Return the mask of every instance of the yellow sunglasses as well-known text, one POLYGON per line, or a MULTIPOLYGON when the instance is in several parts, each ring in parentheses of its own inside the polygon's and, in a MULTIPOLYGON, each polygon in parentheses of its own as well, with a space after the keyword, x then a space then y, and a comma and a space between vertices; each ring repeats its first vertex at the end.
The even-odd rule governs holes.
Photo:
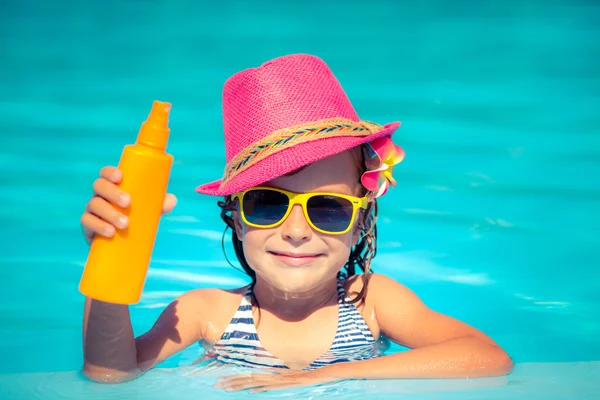
POLYGON ((356 218, 358 209, 367 209, 369 201, 367 197, 362 198, 329 192, 303 193, 296 193, 276 188, 258 186, 232 195, 232 199, 238 199, 240 212, 242 219, 247 225, 258 228, 273 228, 282 223, 289 215, 294 205, 301 205, 306 219, 310 226, 317 231, 326 234, 345 234, 350 230, 356 218))

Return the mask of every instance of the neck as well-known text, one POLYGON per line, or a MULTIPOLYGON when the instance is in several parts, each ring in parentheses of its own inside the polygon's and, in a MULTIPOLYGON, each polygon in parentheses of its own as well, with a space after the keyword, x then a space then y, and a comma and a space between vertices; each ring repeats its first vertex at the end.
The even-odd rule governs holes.
POLYGON ((281 319, 289 321, 297 321, 302 320, 321 308, 337 304, 338 300, 337 277, 324 281, 318 286, 302 292, 291 292, 274 287, 264 280, 257 276, 257 280, 254 289, 254 295, 258 302, 260 309, 275 315, 281 319))

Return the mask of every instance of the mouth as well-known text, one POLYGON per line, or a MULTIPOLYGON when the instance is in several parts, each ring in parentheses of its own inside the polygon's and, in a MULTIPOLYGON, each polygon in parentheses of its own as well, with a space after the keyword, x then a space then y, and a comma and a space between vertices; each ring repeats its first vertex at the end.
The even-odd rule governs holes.
POLYGON ((310 264, 323 255, 321 254, 295 253, 269 251, 270 254, 283 263, 287 265, 294 266, 304 266, 310 264))

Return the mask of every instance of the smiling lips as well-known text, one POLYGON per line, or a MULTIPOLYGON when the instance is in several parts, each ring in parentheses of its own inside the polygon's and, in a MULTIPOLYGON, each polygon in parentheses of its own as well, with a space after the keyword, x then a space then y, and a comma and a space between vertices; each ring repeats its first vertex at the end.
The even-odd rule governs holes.
POLYGON ((311 263, 321 256, 320 254, 293 253, 283 252, 279 252, 269 251, 273 255, 280 261, 285 264, 292 266, 302 266, 307 265, 311 263))

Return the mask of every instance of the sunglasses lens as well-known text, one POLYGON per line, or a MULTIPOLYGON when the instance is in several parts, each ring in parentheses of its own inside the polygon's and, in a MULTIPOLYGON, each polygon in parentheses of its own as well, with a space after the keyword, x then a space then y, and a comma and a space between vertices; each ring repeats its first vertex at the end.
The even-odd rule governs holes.
POLYGON ((289 200, 285 194, 276 191, 268 190, 258 189, 249 191, 243 196, 243 211, 246 219, 249 223, 264 226, 275 224, 283 218, 288 208, 289 200))
POLYGON ((349 200, 335 196, 319 195, 310 198, 307 203, 307 209, 309 217, 313 224, 320 229, 329 232, 342 232, 347 229, 351 222, 353 211, 353 205, 349 200))

